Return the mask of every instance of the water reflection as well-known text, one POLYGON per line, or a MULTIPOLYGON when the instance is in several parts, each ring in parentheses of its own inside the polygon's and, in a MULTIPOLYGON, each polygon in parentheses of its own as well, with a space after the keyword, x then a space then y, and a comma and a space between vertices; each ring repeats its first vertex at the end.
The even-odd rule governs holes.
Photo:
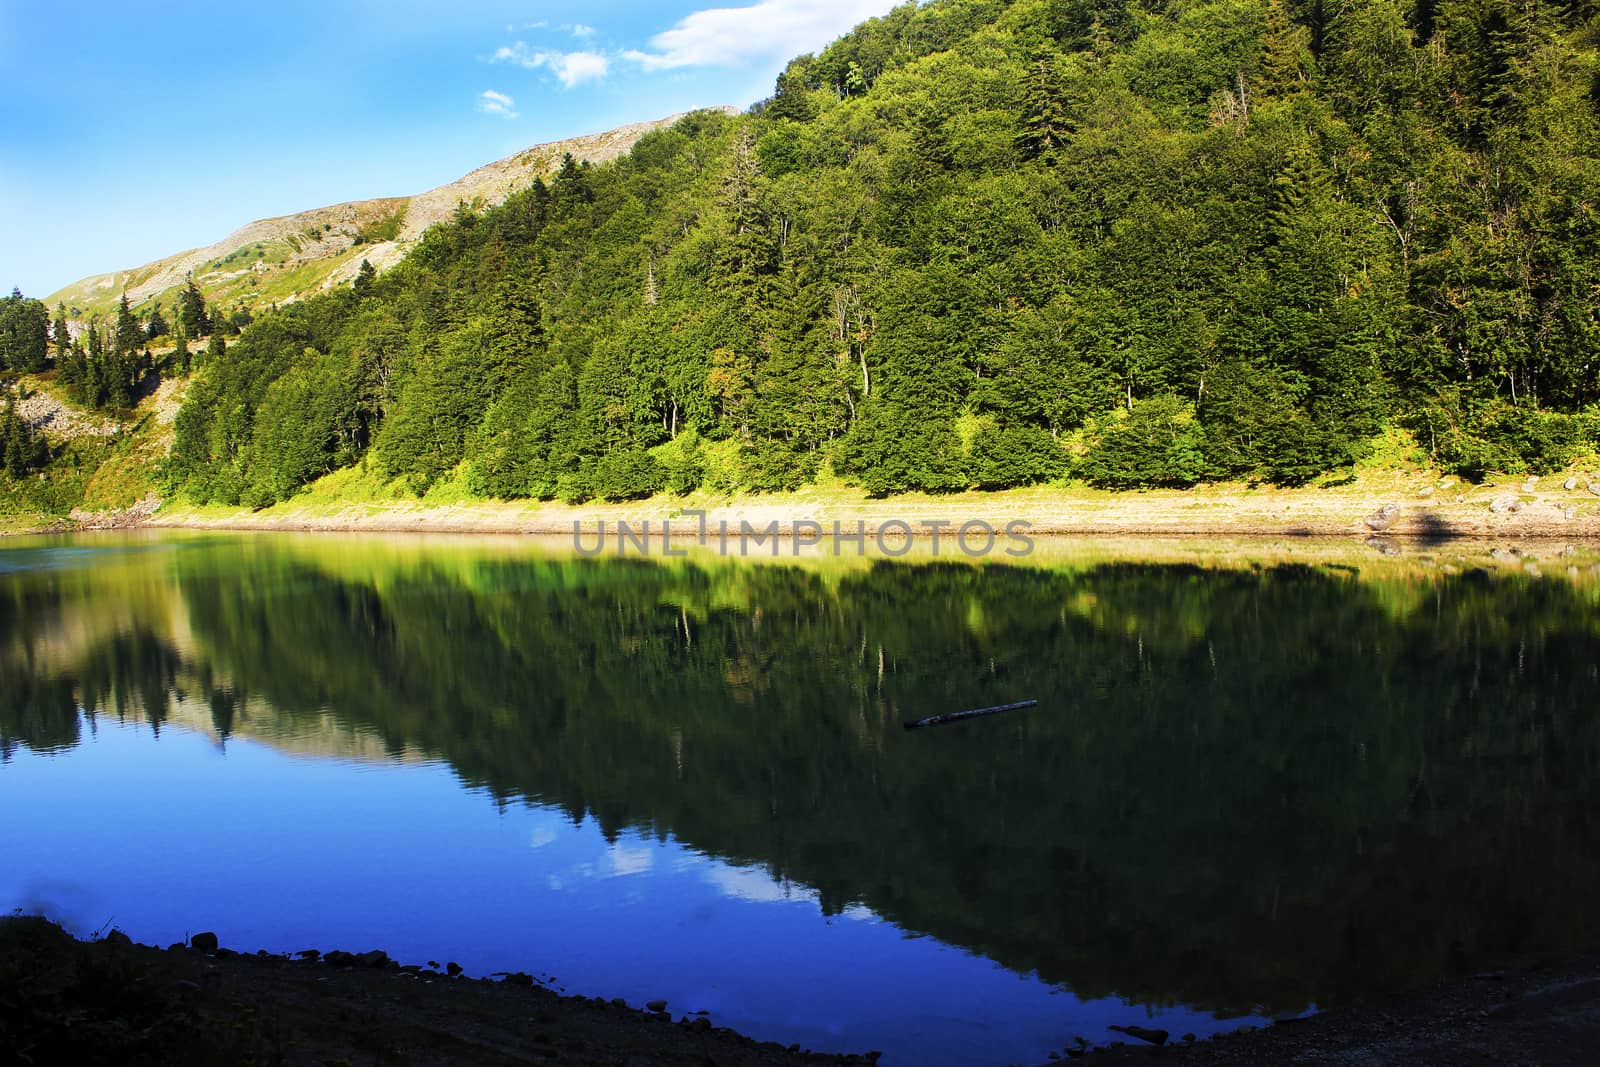
MULTIPOLYGON (((816 921, 920 934, 1085 997, 1230 1015, 1341 1003, 1535 950, 1595 946, 1595 914, 1600 619, 1595 586, 1507 572, 1402 568, 1360 547, 1362 572, 1296 564, 1215 567, 1103 560, 1024 568, 957 564, 743 565, 728 561, 575 560, 475 546, 398 551, 363 541, 222 538, 102 555, 83 567, 44 551, 0 577, 0 747, 13 774, 30 752, 83 754, 86 730, 110 718, 217 740, 229 750, 264 739, 281 751, 340 755, 338 783, 355 767, 446 773, 524 818, 514 871, 480 870, 479 879, 539 877, 540 900, 563 916, 565 934, 530 951, 592 981, 638 981, 602 959, 624 944, 616 909, 649 915, 658 973, 694 972, 707 898, 739 906, 712 944, 760 938, 768 957, 701 961, 744 992, 700 994, 755 1019, 793 1014, 754 992, 777 966, 829 979, 825 964, 904 983, 905 957, 878 966, 860 939, 816 944, 816 921), (902 718, 1037 696, 1037 710, 907 735, 902 718)), ((452 849, 371 803, 372 776, 355 786, 320 786, 318 819, 394 834, 393 848, 443 864, 452 849)), ((285 815, 282 782, 266 790, 286 864, 321 863, 330 844, 285 815)), ((912 995, 858 992, 886 1012, 916 1013, 912 995)), ((446 902, 404 920, 460 929, 446 902)), ((1006 985, 990 1008, 1001 1017, 1032 996, 1006 985)), ((1063 1010, 1056 1047, 1096 1014, 1063 1010)), ((262 944, 284 916, 260 922, 262 944)))

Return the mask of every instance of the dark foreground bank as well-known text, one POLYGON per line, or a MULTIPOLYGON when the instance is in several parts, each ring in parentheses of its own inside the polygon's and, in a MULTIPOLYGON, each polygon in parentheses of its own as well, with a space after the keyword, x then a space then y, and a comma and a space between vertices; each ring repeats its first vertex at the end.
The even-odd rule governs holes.
POLYGON ((1524 961, 1514 966, 1395 995, 1366 1004, 1281 1023, 1264 1029, 1239 1031, 1195 1044, 1157 1031, 1129 1035, 1124 1045, 1089 1053, 1085 1061, 1100 1067, 1109 1064, 1158 1064, 1191 1067, 1292 1064, 1429 1065, 1588 1065, 1600 1062, 1600 957, 1524 961))
POLYGON ((114 933, 104 940, 78 941, 42 918, 0 918, 0 1063, 127 1065, 341 1065, 474 1065, 683 1065, 733 1067, 875 1063, 876 1056, 821 1055, 750 1040, 705 1018, 630 1008, 620 1002, 556 995, 522 974, 492 980, 450 976, 445 970, 402 966, 377 952, 357 956, 337 951, 309 958, 238 954, 216 946, 203 934, 190 946, 165 950, 137 945, 114 933))
MULTIPOLYGON (((618 1001, 557 995, 523 974, 481 980, 451 975, 443 968, 402 966, 380 953, 308 953, 298 958, 234 953, 197 934, 191 946, 161 949, 133 944, 116 933, 97 941, 77 941, 44 919, 0 918, 0 1063, 156 1064, 409 1065, 709 1065, 872 1064, 878 1056, 818 1054, 750 1040, 701 1016, 631 1008, 618 1001)), ((1263 1065, 1272 1064, 1591 1064, 1600 1059, 1600 958, 1535 961, 1342 1010, 1194 1044, 1160 1031, 1131 1029, 1124 1045, 1102 1049, 1063 1048, 1060 1059, 1103 1064, 1263 1065)))

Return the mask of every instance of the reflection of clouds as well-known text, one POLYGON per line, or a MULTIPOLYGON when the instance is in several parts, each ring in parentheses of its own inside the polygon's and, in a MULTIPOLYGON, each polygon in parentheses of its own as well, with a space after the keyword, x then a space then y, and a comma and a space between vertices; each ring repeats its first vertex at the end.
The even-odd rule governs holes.
POLYGON ((802 886, 780 883, 759 867, 734 867, 714 862, 705 872, 705 879, 727 897, 757 903, 769 903, 803 901, 820 903, 814 891, 802 886))
POLYGON ((655 848, 648 846, 633 846, 620 839, 608 847, 608 857, 610 865, 610 873, 615 876, 626 876, 640 874, 651 870, 654 864, 655 848))
POLYGON ((557 828, 548 824, 542 824, 535 827, 530 836, 529 845, 530 849, 538 849, 548 845, 559 839, 560 834, 557 828))

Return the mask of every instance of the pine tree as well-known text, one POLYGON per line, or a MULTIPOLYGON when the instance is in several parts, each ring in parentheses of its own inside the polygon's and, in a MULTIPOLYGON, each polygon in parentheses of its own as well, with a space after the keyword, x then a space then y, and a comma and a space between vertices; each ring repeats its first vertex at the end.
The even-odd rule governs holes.
POLYGON ((187 336, 191 338, 203 337, 210 333, 210 326, 205 301, 190 272, 186 277, 186 285, 179 295, 177 316, 187 336))
POLYGON ((36 372, 44 369, 48 363, 50 324, 48 309, 41 301, 24 297, 20 290, 13 289, 11 296, 0 301, 0 367, 25 372, 36 372))
POLYGON ((358 297, 364 297, 368 295, 376 278, 377 273, 368 260, 363 258, 352 283, 353 290, 358 297))
POLYGON ((1028 62, 1023 89, 1024 97, 1023 128, 1017 139, 1018 146, 1026 158, 1053 161, 1054 153, 1064 146, 1075 128, 1068 108, 1063 81, 1059 72, 1060 54, 1039 53, 1028 62))
POLYGON ((805 78, 805 60, 796 60, 778 76, 774 96, 764 112, 773 119, 786 119, 798 122, 809 122, 816 116, 816 108, 809 98, 805 78))
POLYGON ((69 328, 66 321, 66 309, 64 303, 58 305, 55 321, 53 327, 53 341, 56 352, 56 358, 58 367, 68 361, 72 347, 72 340, 69 328))
POLYGON ((1284 0, 1269 0, 1261 63, 1258 94, 1266 96, 1286 97, 1299 92, 1305 84, 1305 64, 1309 57, 1310 32, 1293 22, 1284 0))
POLYGON ((125 356, 136 351, 145 339, 145 332, 131 311, 128 295, 124 291, 119 302, 113 336, 113 352, 118 356, 125 356))
POLYGON ((145 328, 146 339, 151 340, 168 335, 170 331, 170 327, 162 314, 159 300, 155 304, 145 328))
POLYGON ((192 368, 192 355, 188 346, 188 340, 180 323, 174 332, 175 349, 172 357, 182 375, 188 376, 192 368))

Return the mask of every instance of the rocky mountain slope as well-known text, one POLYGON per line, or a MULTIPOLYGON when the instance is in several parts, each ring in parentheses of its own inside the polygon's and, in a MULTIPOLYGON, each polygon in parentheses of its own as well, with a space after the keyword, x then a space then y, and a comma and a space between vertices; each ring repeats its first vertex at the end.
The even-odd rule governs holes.
POLYGON ((45 302, 52 309, 63 302, 74 319, 111 311, 125 289, 136 308, 158 299, 170 309, 173 294, 191 271, 210 304, 226 307, 288 302, 351 279, 364 258, 381 270, 400 260, 413 242, 433 224, 449 217, 461 202, 480 207, 497 204, 538 177, 553 173, 568 152, 581 161, 602 162, 625 155, 639 138, 682 117, 675 115, 599 133, 538 145, 478 169, 453 182, 413 196, 355 201, 252 222, 210 246, 185 251, 141 266, 85 278, 50 295, 45 302))

